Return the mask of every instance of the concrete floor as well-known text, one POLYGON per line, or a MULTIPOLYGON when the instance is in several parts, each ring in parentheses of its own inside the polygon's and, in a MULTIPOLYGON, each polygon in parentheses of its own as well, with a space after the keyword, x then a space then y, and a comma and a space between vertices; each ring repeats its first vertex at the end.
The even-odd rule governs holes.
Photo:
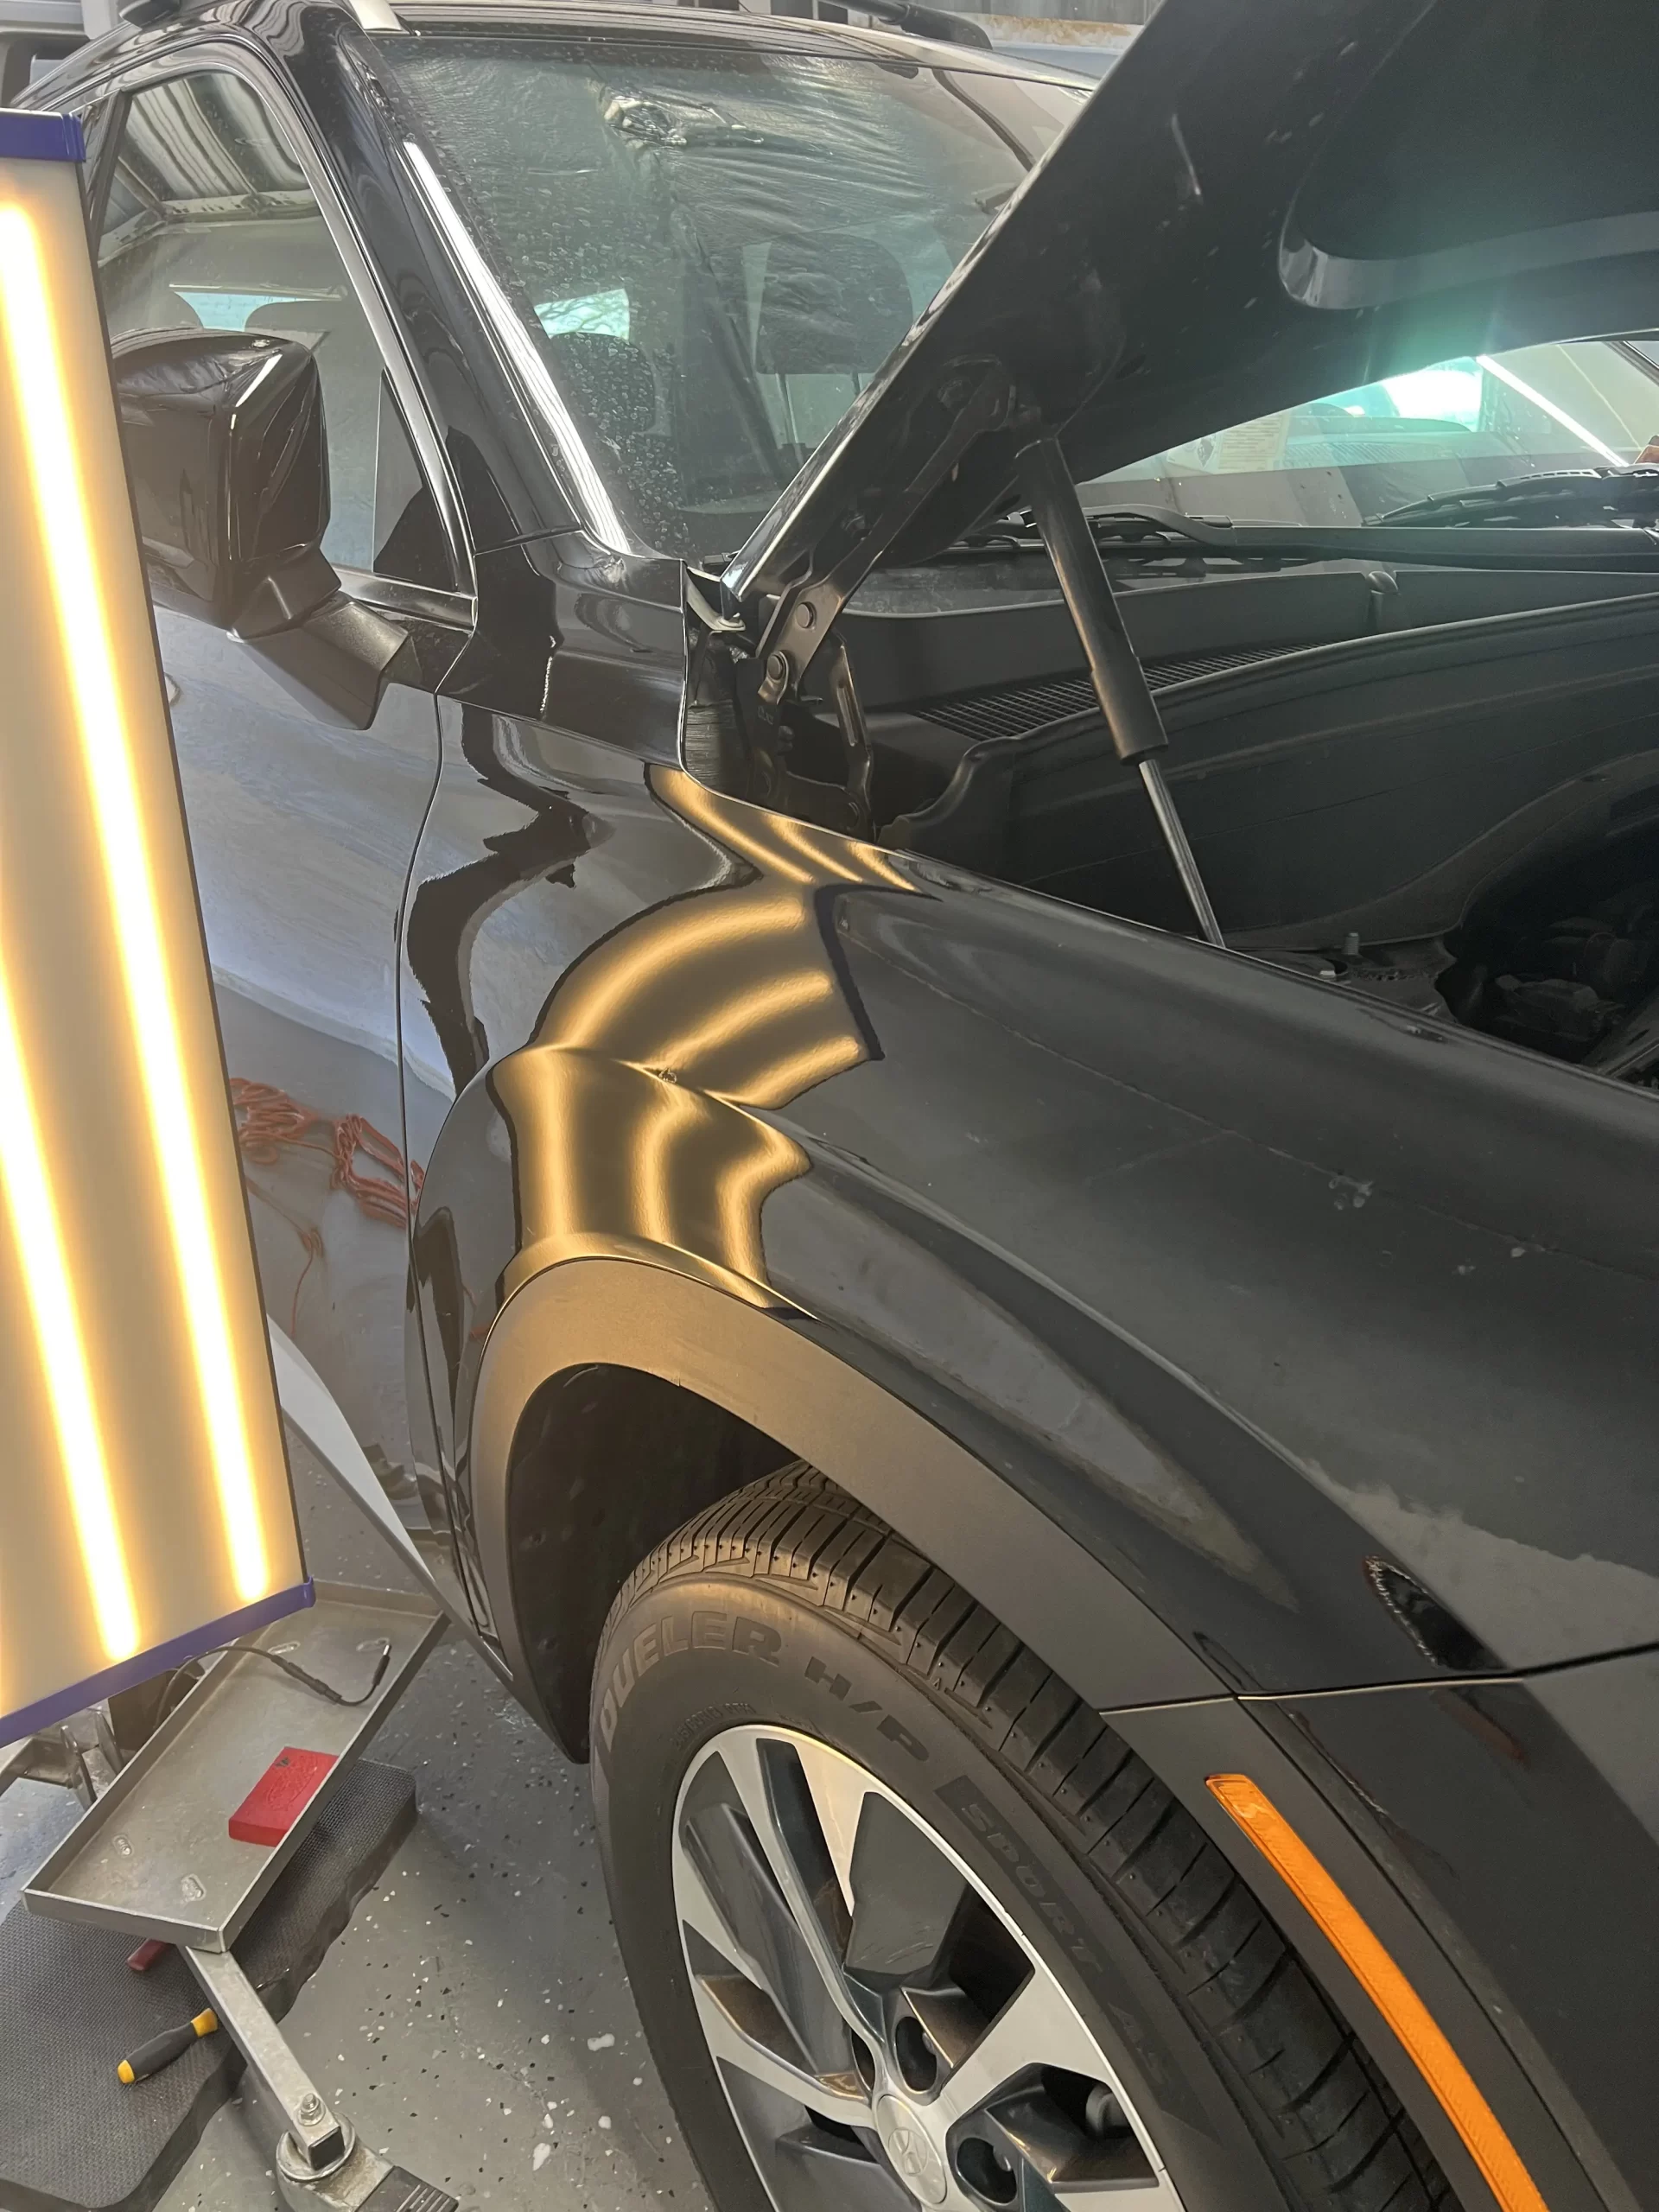
MULTIPOLYGON (((288 2016, 284 2030, 316 2080, 375 2146, 475 2208, 489 2204, 502 2212, 644 2212, 672 2202, 679 2212, 705 2212, 707 2200, 645 2049, 610 1925, 583 1770, 569 1766, 500 1688, 470 1648, 455 1637, 435 1653, 377 1739, 371 1756, 415 1773, 421 1815, 415 1830, 288 2016)), ((277 2203, 266 2146, 255 2145, 235 2103, 213 2117, 197 2153, 162 2199, 162 2212, 257 2212, 277 2203)), ((384 1585, 401 1580, 397 1561, 317 1464, 296 1457, 308 1563, 320 1579, 384 1585)), ((78 1810, 67 1793, 22 1783, 0 1800, 0 1913, 78 1810)))

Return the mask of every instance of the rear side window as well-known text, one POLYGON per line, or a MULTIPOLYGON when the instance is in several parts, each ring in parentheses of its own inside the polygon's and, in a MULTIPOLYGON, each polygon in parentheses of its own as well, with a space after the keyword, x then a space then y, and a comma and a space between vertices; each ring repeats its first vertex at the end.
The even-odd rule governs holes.
POLYGON ((439 588, 454 587, 453 568, 435 505, 390 388, 378 346, 327 225, 279 120, 254 89, 236 75, 214 70, 179 77, 135 93, 122 126, 99 238, 99 282, 111 338, 185 327, 270 331, 308 345, 315 354, 323 390, 331 483, 331 517, 323 550, 337 567, 372 571, 439 588))

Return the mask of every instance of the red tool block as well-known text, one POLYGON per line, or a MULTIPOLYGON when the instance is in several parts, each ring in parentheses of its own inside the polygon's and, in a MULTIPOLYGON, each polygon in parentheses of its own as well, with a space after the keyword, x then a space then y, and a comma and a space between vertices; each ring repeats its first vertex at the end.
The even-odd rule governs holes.
POLYGON ((229 1834, 233 1840, 273 1847, 283 1838, 305 1809, 337 1758, 337 1754, 287 1747, 280 1753, 229 1820, 229 1834))

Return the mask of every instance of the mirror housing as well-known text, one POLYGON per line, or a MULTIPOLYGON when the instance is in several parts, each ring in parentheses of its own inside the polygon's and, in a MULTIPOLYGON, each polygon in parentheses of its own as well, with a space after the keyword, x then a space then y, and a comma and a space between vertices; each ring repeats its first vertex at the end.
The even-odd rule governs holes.
POLYGON ((321 381, 311 351, 300 343, 268 334, 194 328, 129 338, 112 346, 115 388, 147 573, 155 602, 251 639, 294 628, 323 607, 339 591, 339 578, 320 549, 329 518, 328 468, 321 381))
POLYGON ((206 621, 248 642, 287 686, 357 729, 371 726, 384 688, 410 651, 403 628, 343 595, 338 575, 320 549, 331 511, 321 381, 309 348, 272 334, 195 328, 131 337, 112 346, 115 390, 149 586, 156 604, 206 621))

